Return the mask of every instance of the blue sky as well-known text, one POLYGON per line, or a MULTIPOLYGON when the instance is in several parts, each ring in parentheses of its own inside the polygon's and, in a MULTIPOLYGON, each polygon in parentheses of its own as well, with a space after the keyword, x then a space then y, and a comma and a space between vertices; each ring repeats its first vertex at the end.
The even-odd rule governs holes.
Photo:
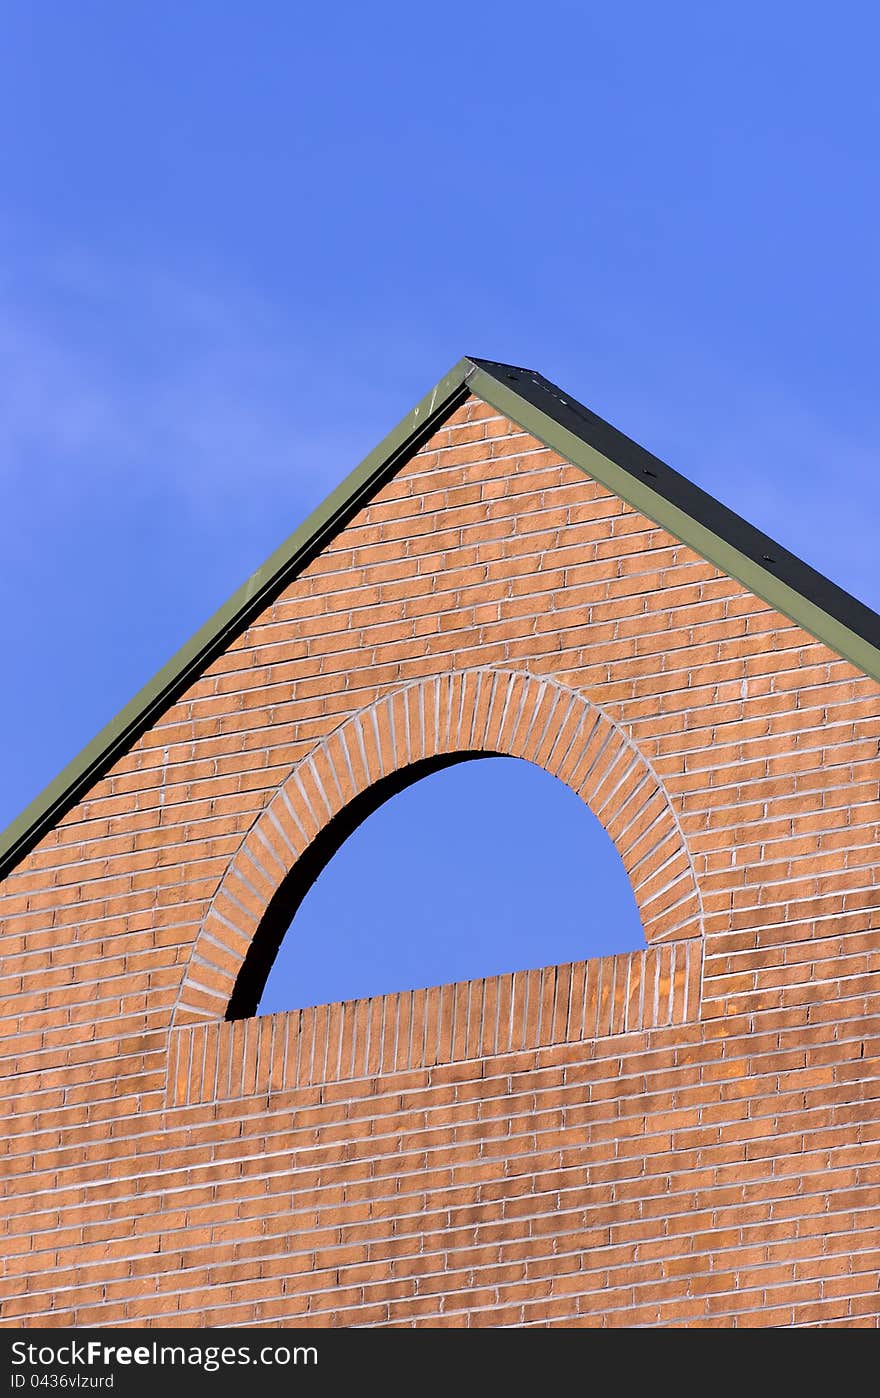
MULTIPOLYGON (((637 4, 487 3, 443 12, 403 3, 309 7, 279 3, 33 3, 6 0, 0 61, 0 500, 0 591, 8 661, 0 696, 0 825, 12 817, 463 352, 533 365, 873 606, 880 607, 876 538, 880 510, 878 362, 878 14, 874 6, 637 4)), ((535 923, 545 872, 510 861, 525 927, 535 923)), ((430 848, 452 824, 462 796, 449 785, 419 825, 430 848)), ((511 800, 506 777, 483 772, 485 810, 511 800)), ((504 963, 512 946, 508 927, 489 925, 486 956, 504 963)), ((540 796, 550 827, 572 815, 555 789, 540 796)), ((451 909, 438 906, 430 928, 442 940, 451 909)))

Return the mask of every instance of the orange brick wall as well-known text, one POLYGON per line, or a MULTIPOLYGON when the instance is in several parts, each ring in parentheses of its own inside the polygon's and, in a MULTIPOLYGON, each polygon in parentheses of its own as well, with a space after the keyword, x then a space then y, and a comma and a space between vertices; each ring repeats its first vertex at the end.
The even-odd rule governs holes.
POLYGON ((880 693, 873 682, 479 401, 471 399, 0 885, 2 932, 2 1324, 875 1324, 880 1310, 878 1051, 880 1047, 880 693), (445 988, 230 1023, 222 1020, 238 967, 283 874, 347 800, 409 762, 456 750, 508 752, 543 763, 587 799, 617 843, 634 884, 649 942, 647 951, 445 988))

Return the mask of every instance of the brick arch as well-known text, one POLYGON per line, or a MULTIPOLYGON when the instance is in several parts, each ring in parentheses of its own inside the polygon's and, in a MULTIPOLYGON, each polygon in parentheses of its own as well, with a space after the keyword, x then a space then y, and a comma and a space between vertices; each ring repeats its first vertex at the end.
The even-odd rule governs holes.
POLYGON ((615 844, 631 881, 648 942, 699 936, 703 930, 701 898, 682 830, 661 780, 622 729, 580 693, 548 678, 493 668, 477 668, 416 681, 389 694, 345 720, 298 763, 258 817, 227 868, 195 940, 172 1019, 180 1024, 224 1017, 245 959, 280 886, 332 822, 374 787, 407 770, 421 774, 459 756, 499 755, 521 757, 554 774, 586 802, 615 844))

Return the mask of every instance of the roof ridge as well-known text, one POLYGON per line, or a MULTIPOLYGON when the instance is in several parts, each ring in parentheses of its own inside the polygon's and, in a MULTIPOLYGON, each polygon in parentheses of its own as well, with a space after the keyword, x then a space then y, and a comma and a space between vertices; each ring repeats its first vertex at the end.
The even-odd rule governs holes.
POLYGON ((532 369, 474 357, 463 357, 260 567, 0 835, 0 878, 4 877, 204 669, 299 572, 471 393, 483 400, 609 489, 873 678, 880 681, 880 616, 532 369))

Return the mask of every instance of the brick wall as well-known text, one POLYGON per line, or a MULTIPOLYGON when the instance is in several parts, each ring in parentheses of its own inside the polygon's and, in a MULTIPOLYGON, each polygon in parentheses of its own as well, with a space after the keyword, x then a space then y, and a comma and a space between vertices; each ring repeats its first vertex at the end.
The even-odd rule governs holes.
POLYGON ((879 686, 479 401, 470 399, 0 885, 3 1109, 0 1324, 875 1324, 880 1310, 878 1163, 880 710, 879 686), (395 771, 458 751, 500 751, 538 761, 582 794, 617 844, 634 885, 649 943, 646 951, 463 985, 230 1023, 222 1019, 242 963, 286 874, 348 805, 395 771))

